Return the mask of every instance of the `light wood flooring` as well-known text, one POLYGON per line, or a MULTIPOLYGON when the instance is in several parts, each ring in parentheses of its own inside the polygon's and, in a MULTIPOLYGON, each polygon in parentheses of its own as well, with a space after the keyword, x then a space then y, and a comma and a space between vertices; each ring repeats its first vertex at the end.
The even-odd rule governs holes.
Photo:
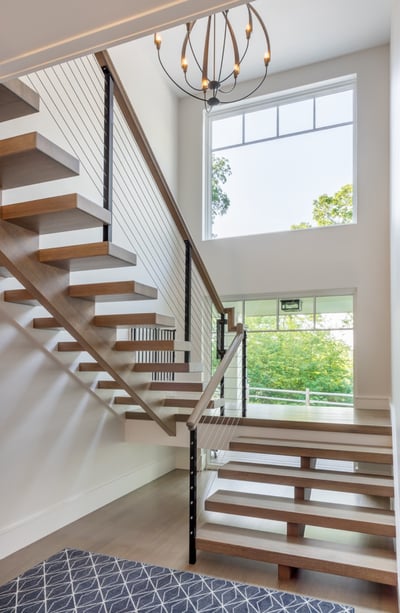
MULTIPOLYGON (((289 591, 353 605, 358 613, 397 613, 397 596, 395 588, 370 583, 365 581, 326 575, 309 571, 299 571, 296 577, 288 581, 278 582, 276 566, 272 565, 199 552, 196 566, 189 566, 187 559, 187 500, 188 484, 186 471, 176 470, 167 475, 106 506, 0 561, 0 585, 6 582, 30 567, 65 547, 78 548, 179 569, 189 569, 196 572, 289 591)), ((207 472, 201 478, 207 480, 207 472)))

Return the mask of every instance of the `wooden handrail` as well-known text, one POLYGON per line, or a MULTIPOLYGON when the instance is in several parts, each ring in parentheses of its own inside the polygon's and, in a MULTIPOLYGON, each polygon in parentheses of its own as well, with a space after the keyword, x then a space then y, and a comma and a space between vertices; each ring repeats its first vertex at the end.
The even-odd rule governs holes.
POLYGON ((237 324, 236 329, 236 335, 221 361, 198 402, 192 412, 187 422, 187 426, 190 430, 194 430, 197 426, 202 416, 224 375, 233 358, 241 344, 244 336, 244 331, 243 324, 237 324))
POLYGON ((153 152, 116 69, 107 51, 103 51, 95 54, 96 59, 101 68, 106 67, 112 75, 114 82, 114 94, 126 121, 132 133, 153 177, 181 235, 182 239, 190 242, 193 261, 218 313, 224 313, 224 308, 222 302, 211 279, 204 263, 196 247, 172 193, 169 187, 153 152))

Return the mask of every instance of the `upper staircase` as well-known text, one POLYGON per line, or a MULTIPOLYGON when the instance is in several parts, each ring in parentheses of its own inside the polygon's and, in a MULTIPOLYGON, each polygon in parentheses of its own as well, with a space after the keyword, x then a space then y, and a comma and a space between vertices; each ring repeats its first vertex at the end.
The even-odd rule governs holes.
MULTIPOLYGON (((157 289, 132 279, 79 284, 70 282, 70 272, 101 270, 135 266, 137 259, 135 254, 108 241, 40 248, 40 235, 104 227, 111 223, 111 213, 76 192, 0 206, 0 251, 1 273, 5 276, 12 274, 24 287, 5 291, 4 301, 30 305, 41 304, 47 311, 46 316, 33 318, 33 329, 65 329, 73 339, 59 345, 59 352, 78 351, 87 353, 78 366, 78 372, 105 372, 109 377, 108 382, 126 394, 113 401, 115 405, 128 403, 143 410, 171 436, 175 433, 174 413, 179 405, 179 399, 174 403, 166 399, 162 390, 152 388, 152 374, 156 372, 178 372, 191 370, 190 364, 178 361, 164 363, 160 360, 137 363, 135 357, 137 350, 155 353, 154 341, 144 340, 136 347, 129 341, 118 340, 117 330, 122 328, 176 328, 173 316, 150 312, 96 314, 96 303, 147 300, 157 299, 157 289)), ((79 173, 79 161, 43 136, 35 132, 0 140, 0 186, 3 190, 75 176, 79 173)), ((19 88, 14 81, 10 86, 3 84, 0 89, 0 120, 11 120, 10 100, 15 106, 15 116, 38 110, 37 95, 23 84, 19 88), (17 101, 19 89, 32 104, 17 101)), ((179 345, 178 340, 167 349, 173 354, 190 350, 190 344, 179 345)))

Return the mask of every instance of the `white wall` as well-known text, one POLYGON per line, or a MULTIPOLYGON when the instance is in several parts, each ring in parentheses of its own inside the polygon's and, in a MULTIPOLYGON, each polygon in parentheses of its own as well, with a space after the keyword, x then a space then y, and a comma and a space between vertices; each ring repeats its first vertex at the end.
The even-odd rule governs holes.
MULTIPOLYGON (((70 374, 61 369, 43 347, 41 343, 54 333, 38 332, 36 342, 25 332, 25 326, 29 326, 36 310, 26 307, 5 304, 0 296, 0 395, 1 399, 0 424, 0 489, 2 496, 0 507, 0 559, 72 521, 100 507, 175 468, 175 449, 168 447, 124 442, 124 424, 70 374)), ((3 191, 3 204, 77 191, 101 205, 102 181, 91 181, 82 167, 81 177, 3 191)), ((73 154, 63 130, 55 125, 44 108, 40 114, 0 124, 0 138, 37 130, 73 154)), ((136 269, 112 270, 110 278, 130 278, 157 285, 146 267, 146 257, 139 251, 138 258, 140 264, 136 269)), ((64 234, 43 239, 42 246, 72 241, 100 240, 100 229, 81 233, 64 234)), ((158 120, 166 122, 163 137, 166 145, 159 152, 167 160, 166 151, 176 139, 174 135, 173 109, 169 109, 167 117, 158 112, 158 120)), ((79 147, 90 157, 96 157, 88 144, 85 148, 86 127, 89 123, 77 107, 79 147)), ((165 299, 161 295, 156 307, 137 302, 134 307, 139 311, 156 310, 169 314, 165 299)), ((54 86, 54 97, 63 96, 62 85, 66 78, 63 74, 54 86)), ((166 268, 173 266, 173 256, 163 252, 161 256, 166 268)), ((0 294, 16 281, 0 278, 0 294)), ((167 164, 171 180, 176 170, 172 155, 167 164)), ((132 310, 132 304, 123 303, 124 310, 132 310)), ((109 304, 107 309, 117 311, 118 307, 109 304)), ((160 130, 155 121, 153 135, 160 130)), ((116 232, 116 239, 122 239, 121 232, 116 232)), ((101 160, 96 160, 101 175, 101 160)), ((98 270, 94 280, 100 280, 98 270)))
POLYGON ((243 296, 352 289, 356 290, 355 325, 355 393, 360 399, 359 406, 387 406, 390 393, 389 292, 389 135, 388 115, 389 105, 389 49, 385 46, 269 76, 261 93, 269 93, 354 73, 358 75, 357 191, 358 195, 358 221, 356 225, 322 228, 310 231, 284 232, 201 242, 202 213, 202 106, 188 98, 180 102, 180 175, 179 200, 189 226, 220 294, 227 296, 243 296))
POLYGON ((155 60, 156 51, 151 37, 147 37, 110 49, 109 53, 117 69, 150 144, 172 192, 176 195, 178 171, 177 165, 178 151, 178 106, 176 97, 162 76, 162 69, 155 60))
MULTIPOLYGON (((36 343, 24 330, 34 312, 28 307, 9 305, 0 300, 0 395, 1 399, 0 424, 0 490, 3 494, 0 509, 0 559, 72 521, 120 497, 175 468, 175 453, 173 448, 159 447, 124 442, 124 423, 107 409, 70 374, 61 370, 42 346, 42 340, 49 335, 38 332, 36 343)), ((0 292, 10 285, 10 280, 0 279, 0 292)))
MULTIPOLYGON (((391 49, 391 306, 392 310, 391 321, 392 327, 391 331, 392 349, 392 405, 393 443, 395 452, 394 457, 395 490, 396 494, 395 498, 397 525, 397 530, 400 531, 400 474, 399 455, 400 433, 400 298, 400 175, 399 171, 400 165, 400 6, 399 2, 394 2, 392 16, 391 49)), ((399 570, 399 586, 400 584, 400 568, 399 570)))

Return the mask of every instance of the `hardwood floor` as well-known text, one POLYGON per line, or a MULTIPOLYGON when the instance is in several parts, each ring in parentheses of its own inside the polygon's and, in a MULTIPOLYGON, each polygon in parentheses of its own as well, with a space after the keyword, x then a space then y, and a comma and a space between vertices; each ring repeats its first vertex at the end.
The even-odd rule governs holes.
MULTIPOLYGON (((175 470, 167 475, 104 507, 0 561, 0 584, 4 583, 61 549, 68 547, 92 551, 179 569, 189 569, 196 572, 289 591, 353 605, 358 613, 394 613, 398 611, 396 589, 359 580, 332 576, 308 571, 299 571, 297 576, 289 581, 277 581, 277 566, 199 552, 196 566, 189 566, 187 559, 187 471, 175 470)), ((202 479, 207 479, 206 473, 202 479)))

